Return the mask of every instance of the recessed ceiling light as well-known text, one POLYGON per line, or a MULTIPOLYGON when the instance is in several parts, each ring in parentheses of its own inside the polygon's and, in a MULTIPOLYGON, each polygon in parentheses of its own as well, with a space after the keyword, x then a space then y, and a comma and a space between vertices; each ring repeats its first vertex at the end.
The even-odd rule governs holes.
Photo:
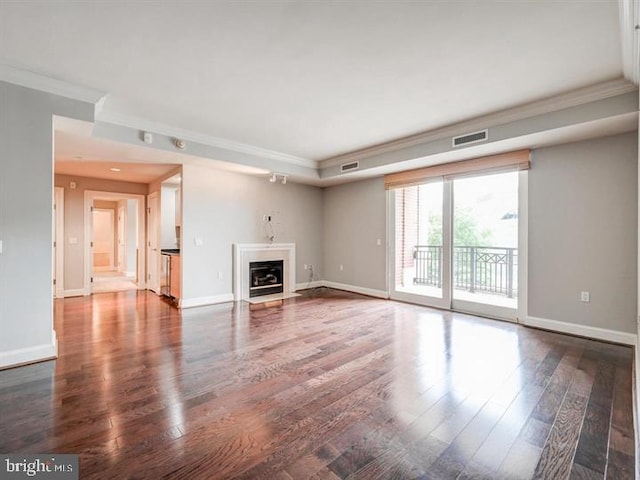
POLYGON ((117 168, 113 167, 115 168, 110 168, 111 171, 115 172, 119 172, 122 170, 119 168, 117 168))

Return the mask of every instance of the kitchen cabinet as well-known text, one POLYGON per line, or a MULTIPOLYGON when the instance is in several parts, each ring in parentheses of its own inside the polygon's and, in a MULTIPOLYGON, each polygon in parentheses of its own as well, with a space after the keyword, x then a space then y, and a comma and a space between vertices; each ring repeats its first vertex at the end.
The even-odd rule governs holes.
POLYGON ((170 255, 170 295, 177 300, 181 297, 181 255, 170 255))

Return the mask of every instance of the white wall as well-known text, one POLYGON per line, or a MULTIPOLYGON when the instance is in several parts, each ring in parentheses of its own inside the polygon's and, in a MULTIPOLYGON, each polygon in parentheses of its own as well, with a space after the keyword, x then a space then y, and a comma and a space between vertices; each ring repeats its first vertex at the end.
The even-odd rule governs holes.
POLYGON ((184 165, 182 177, 182 277, 183 281, 182 292, 184 304, 205 303, 229 299, 233 291, 232 282, 232 244, 237 243, 266 243, 266 231, 262 215, 272 215, 277 243, 296 243, 296 272, 297 284, 306 281, 303 264, 313 264, 317 275, 321 276, 322 250, 322 189, 290 182, 285 185, 269 182, 267 177, 243 175, 198 166, 184 165), (202 246, 195 246, 195 237, 202 239, 202 246))
POLYGON ((324 209, 324 279, 333 282, 386 292, 386 193, 382 178, 378 178, 325 188, 324 209), (380 239, 380 246, 376 243, 380 239))
POLYGON ((63 175, 55 175, 55 186, 64 188, 65 207, 64 212, 64 231, 65 235, 64 256, 64 288, 66 292, 81 291, 84 287, 84 190, 146 195, 148 188, 147 184, 63 175), (76 188, 71 190, 70 185, 72 181, 76 183, 76 188))
POLYGON ((57 355, 57 345, 53 328, 52 257, 53 140, 53 114, 89 121, 93 119, 94 105, 1 82, 0 83, 0 235, 3 246, 0 256, 0 367, 49 358, 57 355))
POLYGON ((528 304, 529 316, 631 333, 636 333, 637 257, 637 236, 638 196, 637 179, 637 132, 535 150, 532 155, 532 167, 529 173, 528 304), (591 300, 588 304, 580 301, 580 291, 590 291, 591 300))

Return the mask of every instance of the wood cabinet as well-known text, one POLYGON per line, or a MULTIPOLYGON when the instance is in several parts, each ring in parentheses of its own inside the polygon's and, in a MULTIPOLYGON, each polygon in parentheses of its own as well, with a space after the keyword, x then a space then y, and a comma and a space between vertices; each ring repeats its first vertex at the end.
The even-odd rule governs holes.
POLYGON ((181 255, 171 255, 170 258, 170 295, 176 299, 179 299, 181 295, 181 255))

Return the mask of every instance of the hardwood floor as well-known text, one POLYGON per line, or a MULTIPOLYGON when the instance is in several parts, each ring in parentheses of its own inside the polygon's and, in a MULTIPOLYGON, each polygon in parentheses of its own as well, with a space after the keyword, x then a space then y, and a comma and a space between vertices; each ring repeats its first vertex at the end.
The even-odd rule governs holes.
POLYGON ((228 304, 178 311, 148 292, 126 292, 55 300, 55 323, 61 352, 58 360, 0 372, 0 453, 80 453, 81 478, 261 479, 405 479, 634 478, 634 451, 631 388, 632 349, 523 327, 516 325, 324 289, 268 305, 228 304))

